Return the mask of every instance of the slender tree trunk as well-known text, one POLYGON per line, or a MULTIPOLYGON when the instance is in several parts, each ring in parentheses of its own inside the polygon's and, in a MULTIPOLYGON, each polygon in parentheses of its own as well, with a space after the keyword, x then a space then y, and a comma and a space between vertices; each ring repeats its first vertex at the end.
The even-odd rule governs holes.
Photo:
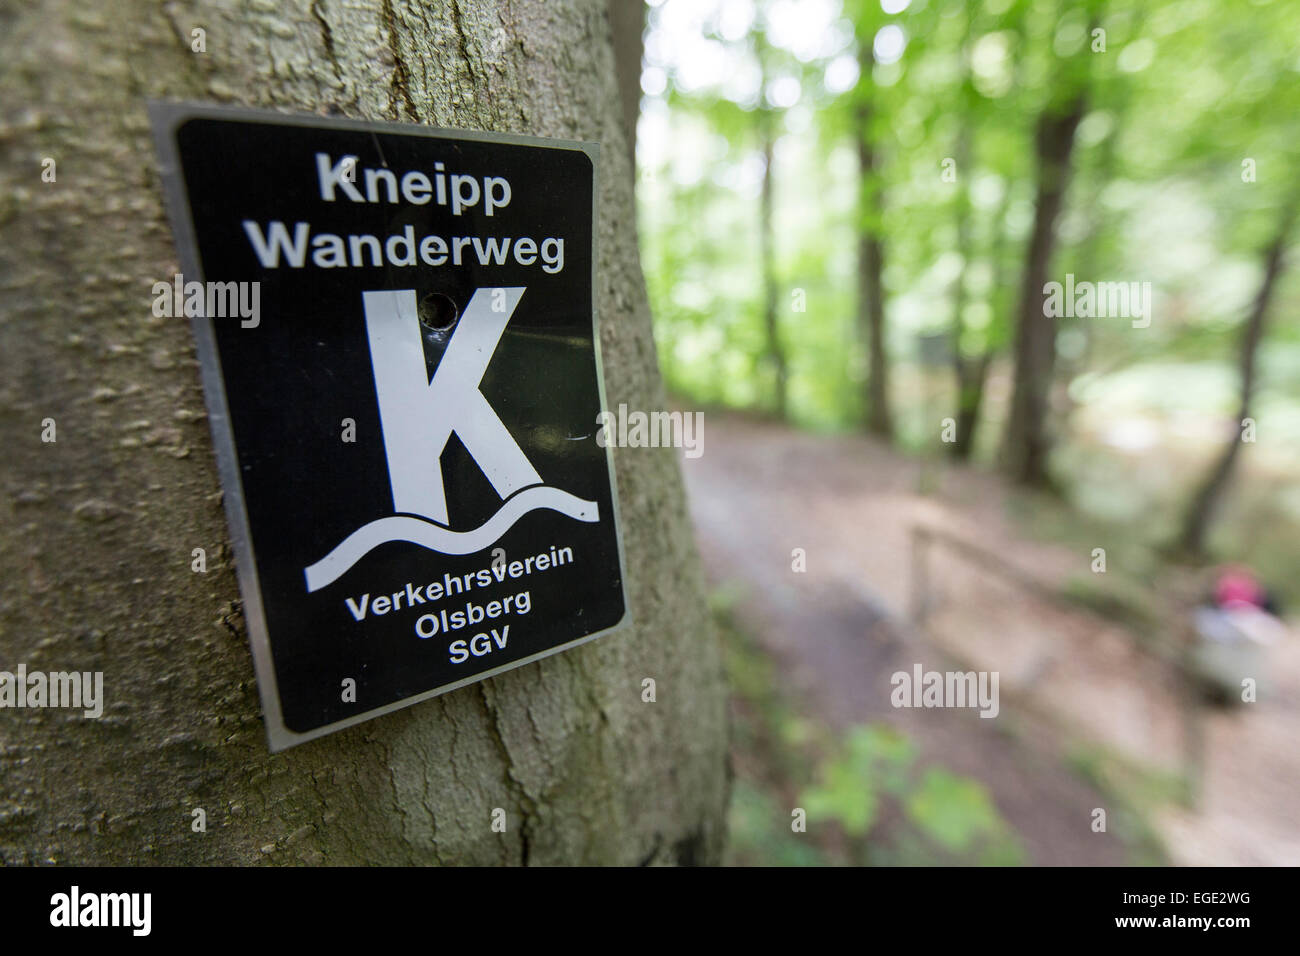
POLYGON ((1284 269, 1284 257, 1296 214, 1296 207, 1294 199, 1284 213, 1279 229, 1263 256, 1264 271, 1260 286, 1242 332, 1239 359, 1240 389, 1235 431, 1200 486, 1191 498, 1184 520, 1179 544, 1183 552, 1194 557, 1204 554, 1206 535, 1232 474, 1243 443, 1241 429, 1250 415, 1255 381, 1258 347, 1263 338, 1267 314, 1277 282, 1284 269))
POLYGON ((233 573, 228 562, 199 575, 189 569, 193 547, 224 552, 227 534, 188 323, 152 317, 150 285, 177 272, 145 109, 145 97, 219 101, 318 113, 602 141, 597 304, 609 403, 650 410, 664 405, 636 250, 629 160, 604 0, 483 0, 419 5, 397 0, 324 0, 289 5, 121 1, 109 9, 70 0, 39 0, 8 11, 0 56, 5 75, 0 175, 0 442, 7 451, 0 519, 0 668, 104 671, 107 705, 100 721, 40 709, 0 712, 0 863, 707 863, 719 859, 726 800, 725 691, 718 653, 705 610, 676 458, 671 450, 620 452, 617 463, 632 626, 623 632, 274 756, 267 751, 233 573), (57 420, 57 443, 41 443, 41 421, 57 420), (642 679, 657 680, 657 703, 641 702, 642 679), (57 182, 41 182, 43 156, 57 161, 57 182), (493 808, 506 810, 506 833, 491 830, 493 808), (195 28, 205 29, 207 53, 191 52, 195 28), (195 808, 206 810, 207 833, 191 830, 195 808))
POLYGON ((1072 97, 1061 112, 1047 110, 1040 116, 1036 132, 1037 184, 1034 221, 1026 253, 1015 332, 1014 351, 1014 384, 1003 449, 1003 467, 1012 479, 1023 484, 1040 485, 1047 484, 1047 456, 1050 448, 1046 422, 1055 357, 1056 319, 1045 314, 1042 292, 1056 245, 1055 223, 1062 207, 1068 180, 1075 133, 1086 106, 1081 92, 1072 97))
POLYGON ((635 158, 636 133, 641 93, 640 79, 642 62, 646 4, 643 0, 607 0, 620 102, 624 121, 624 135, 630 155, 635 158))
POLYGON ((951 456, 957 460, 968 460, 974 445, 975 431, 978 424, 990 355, 987 350, 975 358, 964 356, 961 344, 965 332, 963 315, 966 304, 966 281, 969 261, 973 253, 970 220, 969 178, 971 129, 964 123, 960 133, 955 159, 959 173, 956 207, 957 242, 963 259, 962 266, 953 286, 951 331, 953 369, 957 395, 956 438, 949 446, 951 456))
MULTIPOLYGON (((881 224, 884 202, 872 127, 873 109, 869 102, 863 102, 855 113, 859 168, 859 221, 858 258, 859 288, 858 301, 859 323, 864 330, 868 348, 867 427, 869 432, 885 439, 892 439, 893 427, 889 400, 888 365, 885 343, 885 325, 883 283, 884 247, 881 224)), ((874 55, 869 41, 862 44, 860 55, 862 83, 871 83, 874 55)))
POLYGON ((949 447, 951 456, 957 460, 968 460, 972 453, 991 353, 987 346, 977 358, 968 358, 962 350, 967 277, 972 256, 970 182, 973 171, 972 162, 973 119, 978 109, 971 85, 970 44, 975 14, 969 7, 966 12, 965 38, 961 49, 962 75, 960 98, 964 110, 955 152, 957 174, 955 209, 957 243, 962 259, 962 266, 954 282, 951 321, 952 357, 957 397, 956 435, 949 447))
POLYGON ((788 366, 778 322, 778 288, 775 259, 774 190, 773 166, 775 138, 774 119, 769 111, 764 110, 760 121, 764 166, 760 197, 760 248, 767 358, 771 366, 774 379, 774 404, 777 415, 783 418, 787 415, 788 366))
POLYGON ((966 378, 960 394, 958 417, 958 446, 964 437, 968 447, 953 450, 960 459, 968 459, 973 451, 975 435, 983 405, 989 370, 996 355, 1002 349, 1005 338, 1002 330, 1011 326, 1008 316, 1014 296, 1008 289, 1010 271, 1005 255, 1008 238, 1007 221, 1011 204, 1011 189, 1009 183, 993 217, 993 234, 990 244, 989 257, 993 267, 993 276, 989 297, 993 318, 985 351, 974 363, 965 363, 966 378))
POLYGON ((957 373, 958 395, 958 407, 956 419, 956 439, 950 446, 953 459, 961 461, 969 460, 973 451, 976 432, 979 423, 988 371, 992 358, 992 353, 986 351, 974 359, 958 357, 959 369, 957 373))

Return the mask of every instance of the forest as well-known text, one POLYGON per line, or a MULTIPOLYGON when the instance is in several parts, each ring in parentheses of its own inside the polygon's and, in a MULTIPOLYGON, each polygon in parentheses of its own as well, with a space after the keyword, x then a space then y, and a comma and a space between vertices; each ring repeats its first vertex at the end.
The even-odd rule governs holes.
POLYGON ((1291 319, 1298 288, 1286 263, 1298 193, 1296 8, 1283 2, 1218 3, 1207 0, 1076 2, 897 0, 684 3, 667 0, 649 11, 638 158, 641 234, 663 370, 670 388, 690 402, 758 411, 818 430, 864 429, 912 453, 979 462, 1024 485, 1053 489, 1083 511, 1128 527, 1144 542, 1184 554, 1262 552, 1285 587, 1296 580, 1294 473, 1300 429, 1300 325, 1291 319), (1074 286, 1102 286, 1101 307, 1065 308, 1060 297, 1074 286), (1145 306, 1116 299, 1131 284, 1150 298, 1145 306), (1240 497, 1226 501, 1230 480, 1247 469, 1240 497))
MULTIPOLYGON (((1241 773, 1295 729, 1282 712, 1189 710, 1181 695, 1205 676, 1204 609, 1233 574, 1257 582, 1271 612, 1284 615, 1300 597, 1300 289, 1292 257, 1300 182, 1299 8, 1286 2, 1190 0, 652 0, 647 16, 636 154, 639 231, 661 370, 674 400, 711 418, 701 464, 682 463, 728 653, 743 767, 731 813, 734 858, 796 862, 1239 862, 1294 859, 1296 818, 1280 791, 1258 806, 1222 783, 1230 750, 1241 773), (999 768, 998 747, 971 729, 957 743, 915 711, 892 712, 862 698, 881 668, 906 687, 939 654, 1003 681, 1003 721, 1050 720, 1054 743, 999 768), (1043 789, 1058 766, 1121 805, 1119 853, 1069 837, 1072 796, 1043 789), (766 824, 784 801, 840 828, 816 853, 766 824), (751 554, 794 555, 783 575, 751 554), (906 620, 924 643, 898 644, 906 620)), ((1281 708, 1296 688, 1296 657, 1290 641, 1218 666, 1229 697, 1268 681, 1281 708)))
MULTIPOLYGON (((1300 641, 1300 281, 1296 261, 1300 190, 1300 7, 1290 0, 200 0, 0 3, 0 738, 0 874, 22 869, 38 924, 88 866, 175 867, 138 885, 191 894, 230 889, 227 867, 296 868, 245 901, 283 910, 322 866, 1285 865, 1300 861, 1300 641)), ((398 871, 355 883, 395 912, 429 885, 398 871)), ((960 880, 979 912, 1007 882, 960 880)), ((1068 894, 1028 873, 1048 917, 1068 894)), ((1071 901, 1071 915, 1112 916, 1100 895, 1071 901)), ((189 906, 159 907, 194 935, 189 906)))

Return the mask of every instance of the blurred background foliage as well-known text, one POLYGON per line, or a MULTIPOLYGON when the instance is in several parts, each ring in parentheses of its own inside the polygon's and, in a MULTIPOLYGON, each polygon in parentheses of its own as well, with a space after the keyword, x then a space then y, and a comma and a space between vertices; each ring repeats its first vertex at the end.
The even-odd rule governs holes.
POLYGON ((1294 321, 1300 281, 1287 265, 1300 179, 1300 7, 1288 0, 752 0, 658 0, 647 12, 637 155, 642 252, 663 372, 671 392, 686 404, 753 410, 814 431, 868 429, 909 455, 950 456, 1003 471, 1012 482, 1053 489, 1083 518, 1112 523, 1153 553, 1250 559, 1290 603, 1300 597, 1300 323, 1294 321), (1063 282, 1068 272, 1079 281, 1151 283, 1151 326, 1137 329, 1126 318, 1043 318, 1041 280, 1063 282), (1255 421, 1255 442, 1241 443, 1239 418, 1255 421), (958 424, 955 443, 940 440, 947 418, 958 424))
MULTIPOLYGON (((636 156, 641 247, 663 376, 676 401, 689 407, 738 410, 804 431, 871 434, 874 443, 861 462, 919 461, 921 495, 938 488, 979 495, 966 467, 1002 476, 1010 516, 1025 537, 1054 540, 1083 555, 1103 540, 1115 575, 1080 571, 1064 588, 1069 599, 1127 627, 1139 645, 1160 628, 1172 580, 1213 560, 1249 563, 1289 611, 1300 602, 1300 281, 1293 266, 1300 170, 1300 4, 1274 0, 650 0, 646 18, 636 156), (1048 316, 1045 283, 1150 283, 1150 318, 1048 316)), ((1000 815, 990 780, 964 777, 928 757, 924 726, 861 723, 837 727, 794 709, 768 645, 736 623, 723 599, 717 607, 733 690, 732 862, 794 864, 1020 864, 1039 856, 1043 834, 1000 815), (807 832, 792 826, 791 807, 807 812, 807 832)), ((1070 748, 1067 769, 1104 793, 1126 862, 1166 863, 1169 852, 1150 820, 1186 782, 1098 744, 1070 748)))

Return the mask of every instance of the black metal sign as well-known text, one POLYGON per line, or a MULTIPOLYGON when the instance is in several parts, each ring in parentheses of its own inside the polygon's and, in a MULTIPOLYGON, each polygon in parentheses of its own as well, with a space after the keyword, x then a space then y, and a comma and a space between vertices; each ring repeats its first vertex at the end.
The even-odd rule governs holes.
POLYGON ((593 304, 596 145, 174 104, 153 104, 151 112, 184 273, 156 286, 160 302, 193 322, 270 743, 275 751, 520 665, 598 636, 624 621, 625 596, 611 453, 595 440, 604 400, 593 304))

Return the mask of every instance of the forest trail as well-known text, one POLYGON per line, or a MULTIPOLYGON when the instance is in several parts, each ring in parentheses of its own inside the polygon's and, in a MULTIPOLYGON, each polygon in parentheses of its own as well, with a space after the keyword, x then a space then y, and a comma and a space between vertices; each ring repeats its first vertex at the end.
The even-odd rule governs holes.
MULTIPOLYGON (((691 511, 709 584, 739 590, 735 615, 777 663, 784 691, 794 697, 798 710, 840 729, 861 722, 886 722, 914 738, 924 758, 983 782, 1037 864, 1123 864, 1128 856, 1117 838, 1091 832, 1092 809, 1109 805, 1101 791, 1068 765, 1067 754, 1079 745, 1103 749, 1156 774, 1177 772, 1182 754, 1179 697, 1168 669, 1135 650, 1131 636, 1110 622, 1017 592, 1007 583, 939 549, 932 552, 930 577, 942 598, 922 634, 908 625, 911 528, 919 522, 962 536, 1054 587, 1089 568, 1090 554, 1022 538, 1008 517, 1007 492, 993 474, 908 459, 864 437, 812 435, 738 415, 710 412, 703 456, 683 461, 691 511), (1001 716, 986 721, 974 710, 896 709, 890 705, 891 674, 918 664, 927 670, 989 670, 1001 674, 1001 716), (791 570, 796 548, 806 552, 806 573, 791 570), (937 485, 934 494, 919 493, 923 479, 937 485)), ((1300 706, 1300 657, 1292 640, 1275 654, 1270 693, 1247 712, 1210 712, 1206 726, 1208 754, 1203 803, 1197 813, 1166 805, 1148 819, 1176 863, 1202 864, 1293 863, 1300 859, 1300 832, 1290 794, 1300 777, 1300 749, 1293 746, 1300 706), (1269 781, 1241 771, 1252 765, 1278 768, 1269 781)))

